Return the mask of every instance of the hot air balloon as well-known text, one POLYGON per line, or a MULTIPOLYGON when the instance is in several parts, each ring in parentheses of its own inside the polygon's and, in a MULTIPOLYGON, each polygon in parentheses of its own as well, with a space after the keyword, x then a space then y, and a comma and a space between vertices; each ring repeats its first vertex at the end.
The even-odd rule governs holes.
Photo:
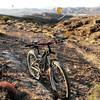
POLYGON ((58 7, 56 10, 57 14, 60 15, 62 14, 62 7, 58 7))

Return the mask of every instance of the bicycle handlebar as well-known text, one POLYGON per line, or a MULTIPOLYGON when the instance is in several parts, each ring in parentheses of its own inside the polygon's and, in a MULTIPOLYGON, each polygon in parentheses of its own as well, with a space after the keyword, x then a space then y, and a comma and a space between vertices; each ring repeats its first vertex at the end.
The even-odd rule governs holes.
POLYGON ((56 43, 62 42, 68 38, 66 37, 63 38, 59 37, 54 37, 54 41, 51 41, 46 43, 42 43, 34 42, 34 41, 30 44, 28 44, 24 47, 33 47, 37 49, 38 49, 39 46, 46 46, 51 47, 49 46, 55 43, 58 44, 56 43))
POLYGON ((37 48, 39 46, 47 46, 55 43, 53 42, 49 42, 47 43, 33 43, 25 45, 25 47, 33 47, 37 48))

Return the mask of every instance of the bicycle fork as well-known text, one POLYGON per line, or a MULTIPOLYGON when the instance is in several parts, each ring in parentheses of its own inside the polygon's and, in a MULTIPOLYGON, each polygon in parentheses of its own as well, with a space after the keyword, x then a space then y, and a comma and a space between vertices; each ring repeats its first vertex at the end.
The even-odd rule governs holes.
POLYGON ((51 86, 54 91, 57 91, 54 79, 52 70, 51 66, 52 67, 51 63, 53 62, 51 61, 49 56, 47 57, 48 65, 48 70, 50 82, 51 86))
POLYGON ((49 71, 49 76, 52 89, 55 91, 58 91, 56 89, 56 85, 54 84, 56 84, 54 80, 52 71, 50 70, 52 70, 49 66, 48 73, 49 71))

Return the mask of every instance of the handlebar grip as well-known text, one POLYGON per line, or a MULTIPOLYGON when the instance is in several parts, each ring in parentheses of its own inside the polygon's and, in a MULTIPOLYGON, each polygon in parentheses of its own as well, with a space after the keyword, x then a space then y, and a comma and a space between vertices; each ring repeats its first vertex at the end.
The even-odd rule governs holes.
POLYGON ((68 37, 64 37, 63 40, 69 39, 68 38, 68 37))
POLYGON ((53 54, 57 54, 55 52, 52 51, 49 53, 53 54))
POLYGON ((29 44, 25 45, 25 47, 29 47, 34 46, 32 44, 29 44))

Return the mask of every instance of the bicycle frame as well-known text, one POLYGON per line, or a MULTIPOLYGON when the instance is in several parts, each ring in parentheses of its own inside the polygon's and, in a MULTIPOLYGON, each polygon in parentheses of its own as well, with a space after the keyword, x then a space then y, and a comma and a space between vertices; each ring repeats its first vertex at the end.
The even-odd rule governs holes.
POLYGON ((46 76, 47 74, 49 75, 49 80, 50 80, 51 85, 52 89, 54 92, 57 92, 57 93, 61 92, 61 95, 64 92, 64 93, 66 97, 69 98, 69 93, 71 92, 69 91, 69 82, 68 82, 68 79, 66 73, 63 67, 60 66, 59 62, 57 60, 53 58, 54 59, 50 58, 51 57, 51 54, 56 54, 54 52, 53 53, 50 47, 51 46, 51 44, 54 44, 54 42, 48 42, 48 43, 40 43, 40 44, 39 43, 29 44, 29 45, 27 45, 27 47, 34 47, 32 48, 33 50, 31 50, 28 52, 28 54, 27 54, 28 68, 29 68, 30 73, 34 78, 38 80, 40 77, 46 73, 46 76), (39 48, 40 46, 47 46, 49 48, 44 50, 43 52, 40 52, 42 50, 39 48), (59 91, 59 86, 61 85, 60 91, 59 91), (62 78, 63 78, 63 80, 64 82, 62 83, 62 78), (64 84, 64 88, 63 85, 61 85, 61 84, 64 84), (32 59, 32 56, 33 56, 33 59, 32 59), (63 91, 62 91, 62 88, 63 88, 63 91), (58 76, 61 75, 60 77, 58 76), (61 80, 59 78, 61 78, 61 80), (56 78, 56 77, 58 77, 56 78), (59 82, 61 82, 59 83, 59 82), (62 78, 61 78, 62 77, 62 78), (58 79, 57 78, 58 78, 58 79), (61 83, 61 84, 60 84, 61 83), (66 93, 66 94, 65 94, 66 93))
MULTIPOLYGON (((41 63, 43 64, 41 70, 42 69, 44 71, 48 70, 48 69, 51 65, 50 54, 52 53, 51 50, 50 46, 48 44, 48 50, 45 50, 40 60, 41 63), (43 63, 43 62, 44 62, 45 63, 43 63)), ((37 47, 38 55, 40 54, 41 55, 38 48, 37 47)))

